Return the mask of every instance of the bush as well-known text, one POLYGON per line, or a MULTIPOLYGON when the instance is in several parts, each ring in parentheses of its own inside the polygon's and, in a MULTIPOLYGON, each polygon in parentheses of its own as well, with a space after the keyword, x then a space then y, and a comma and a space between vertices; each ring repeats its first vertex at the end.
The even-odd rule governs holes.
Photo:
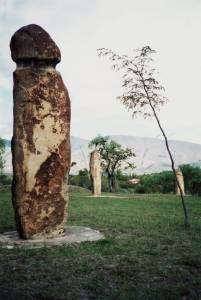
POLYGON ((12 181, 12 176, 7 174, 2 174, 4 173, 0 174, 0 186, 6 186, 11 185, 12 181))
POLYGON ((125 174, 121 172, 123 171, 118 170, 116 175, 117 185, 119 191, 123 190, 129 192, 133 191, 135 189, 134 185, 130 184, 129 181, 131 179, 135 177, 135 178, 139 177, 134 174, 125 174))
POLYGON ((81 169, 77 175, 69 175, 69 185, 73 185, 82 187, 87 189, 91 189, 91 184, 89 171, 87 169, 83 169, 82 171, 81 169))
MULTIPOLYGON (((130 175, 122 173, 122 171, 117 171, 116 177, 117 183, 117 192, 128 193, 174 193, 175 189, 175 180, 172 171, 165 171, 158 173, 140 175, 130 174, 130 175), (133 178, 140 178, 140 183, 135 185, 130 184, 129 180, 133 178)), ((201 168, 192 166, 187 164, 188 165, 181 165, 180 168, 182 172, 184 177, 185 189, 186 193, 189 193, 193 195, 197 194, 201 196, 201 168)), ((73 185, 80 186, 87 189, 91 189, 91 184, 89 171, 86 169, 78 171, 80 172, 76 175, 69 175, 69 184, 73 185)), ((102 175, 102 183, 101 181, 102 192, 109 192, 108 184, 108 180, 107 176, 104 172, 102 175)))
POLYGON ((108 180, 107 176, 103 173, 101 179, 101 191, 104 192, 108 192, 109 190, 108 180))
POLYGON ((76 193, 74 192, 81 193, 88 193, 91 191, 87 189, 82 187, 73 185, 69 185, 68 187, 68 191, 71 193, 76 193))
POLYGON ((118 182, 121 190, 122 189, 127 189, 128 193, 134 192, 139 193, 172 193, 174 190, 174 185, 175 187, 174 181, 174 177, 171 171, 163 171, 165 172, 158 173, 139 175, 138 176, 134 174, 132 175, 128 175, 120 176, 118 182), (140 179, 140 183, 135 185, 133 185, 128 182, 130 178, 138 178, 140 179))
MULTIPOLYGON (((136 193, 174 193, 175 189, 175 180, 172 171, 164 171, 159 173, 147 174, 136 176, 140 179, 140 183, 132 187, 136 193)), ((182 172, 184 177, 185 189, 186 193, 194 195, 198 195, 201 196, 201 168, 192 166, 192 165, 187 164, 185 165, 181 165, 180 168, 182 172)), ((121 176, 120 187, 122 188, 126 188, 131 191, 131 186, 126 181, 122 181, 122 177, 121 176)))
POLYGON ((183 174, 184 178, 185 188, 186 192, 191 194, 194 195, 201 195, 201 168, 192 166, 192 165, 187 164, 185 165, 181 165, 180 168, 183 174))
POLYGON ((141 189, 140 187, 140 189, 145 191, 145 193, 170 193, 174 192, 175 186, 173 173, 170 171, 162 171, 164 172, 149 174, 140 176, 141 189))
MULTIPOLYGON (((91 183, 90 174, 88 170, 87 169, 83 169, 82 171, 81 169, 77 175, 69 175, 69 185, 78 186, 82 187, 86 189, 91 189, 91 183)), ((102 173, 101 182, 101 191, 104 192, 109 192, 108 179, 105 173, 102 173)))

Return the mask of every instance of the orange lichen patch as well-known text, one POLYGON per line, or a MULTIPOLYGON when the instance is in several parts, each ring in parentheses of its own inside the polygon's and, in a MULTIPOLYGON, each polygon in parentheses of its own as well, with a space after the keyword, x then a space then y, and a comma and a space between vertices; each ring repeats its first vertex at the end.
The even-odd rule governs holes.
MULTIPOLYGON (((25 75, 23 69, 15 71, 15 78, 16 82, 21 82, 20 86, 16 86, 18 90, 16 94, 15 100, 18 112, 18 115, 22 115, 23 119, 23 126, 21 126, 21 134, 26 134, 27 138, 27 146, 30 152, 35 153, 36 149, 33 139, 34 129, 37 124, 39 124, 43 130, 44 128, 43 121, 45 117, 50 116, 54 118, 55 123, 58 119, 60 122, 60 131, 65 132, 69 122, 70 116, 70 110, 69 108, 70 104, 69 97, 67 91, 64 87, 63 82, 59 73, 55 71, 49 72, 36 73, 31 69, 25 69, 25 75), (34 84, 28 87, 28 86, 22 82, 25 80, 30 83, 33 79, 34 84), (55 89, 55 84, 60 87, 60 91, 55 89)), ((54 133, 56 130, 54 127, 54 133)))

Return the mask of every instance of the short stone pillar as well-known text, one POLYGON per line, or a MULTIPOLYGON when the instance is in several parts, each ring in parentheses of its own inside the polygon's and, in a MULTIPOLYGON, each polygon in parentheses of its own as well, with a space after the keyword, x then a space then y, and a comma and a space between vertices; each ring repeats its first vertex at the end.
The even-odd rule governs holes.
MULTIPOLYGON (((184 180, 182 172, 180 169, 177 169, 176 172, 177 179, 182 190, 183 195, 185 195, 185 191, 184 180)), ((180 195, 180 191, 177 183, 176 181, 176 192, 175 190, 176 195, 180 195)))
POLYGON ((101 166, 100 153, 96 150, 95 150, 91 152, 90 157, 90 175, 91 179, 92 191, 93 196, 100 196, 101 194, 101 166))
POLYGON ((55 66, 60 62, 61 58, 60 50, 55 43, 44 29, 37 25, 32 24, 21 28, 13 35, 10 44, 12 59, 16 62, 17 66, 13 76, 14 80, 14 89, 13 93, 14 103, 14 123, 12 143, 13 167, 12 200, 14 208, 17 230, 21 238, 28 239, 37 238, 41 236, 48 237, 55 236, 63 232, 67 216, 67 207, 68 201, 66 175, 70 168, 70 101, 67 90, 62 80, 60 73, 56 71, 55 66))

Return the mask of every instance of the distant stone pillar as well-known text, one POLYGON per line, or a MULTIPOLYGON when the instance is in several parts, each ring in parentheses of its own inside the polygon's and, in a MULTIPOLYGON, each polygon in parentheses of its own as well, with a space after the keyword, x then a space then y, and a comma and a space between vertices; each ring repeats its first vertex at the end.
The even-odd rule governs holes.
MULTIPOLYGON (((179 183, 183 193, 183 195, 185 195, 185 191, 184 180, 182 172, 180 169, 177 169, 176 172, 177 179, 179 183)), ((180 195, 180 191, 177 182, 176 185, 176 195, 180 195)))
POLYGON ((12 60, 16 62, 17 66, 14 75, 14 89, 13 93, 14 103, 14 123, 12 144, 13 168, 12 198, 15 214, 17 229, 21 238, 28 239, 42 236, 49 237, 54 236, 63 232, 67 216, 67 207, 68 201, 66 176, 70 168, 70 101, 67 90, 62 80, 60 73, 56 71, 55 67, 60 61, 61 57, 60 50, 45 30, 39 26, 33 24, 20 28, 13 36, 10 44, 12 60))
POLYGON ((101 168, 100 153, 96 150, 95 150, 91 152, 90 157, 90 172, 92 188, 92 194, 95 196, 100 196, 101 194, 101 168))

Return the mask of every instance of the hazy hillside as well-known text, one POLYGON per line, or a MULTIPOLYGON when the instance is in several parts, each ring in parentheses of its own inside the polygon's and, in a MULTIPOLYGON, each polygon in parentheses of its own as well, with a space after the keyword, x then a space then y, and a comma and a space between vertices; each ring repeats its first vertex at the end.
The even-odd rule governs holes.
MULTIPOLYGON (((115 140, 125 147, 129 147, 134 149, 136 154, 135 162, 137 167, 135 171, 137 173, 149 173, 161 171, 170 169, 170 164, 163 141, 159 139, 153 138, 148 138, 129 136, 119 135, 110 137, 115 140)), ((187 163, 196 163, 196 165, 201 165, 201 145, 187 142, 180 141, 176 141, 172 140, 170 143, 175 159, 177 165, 187 163)), ((88 140, 72 136, 71 138, 72 156, 72 161, 75 161, 77 164, 72 168, 71 173, 75 173, 79 170, 84 168, 88 168, 89 157, 90 149, 88 149, 88 140)), ((6 171, 10 172, 12 170, 11 165, 11 161, 10 146, 8 142, 7 146, 6 165, 6 171)))

